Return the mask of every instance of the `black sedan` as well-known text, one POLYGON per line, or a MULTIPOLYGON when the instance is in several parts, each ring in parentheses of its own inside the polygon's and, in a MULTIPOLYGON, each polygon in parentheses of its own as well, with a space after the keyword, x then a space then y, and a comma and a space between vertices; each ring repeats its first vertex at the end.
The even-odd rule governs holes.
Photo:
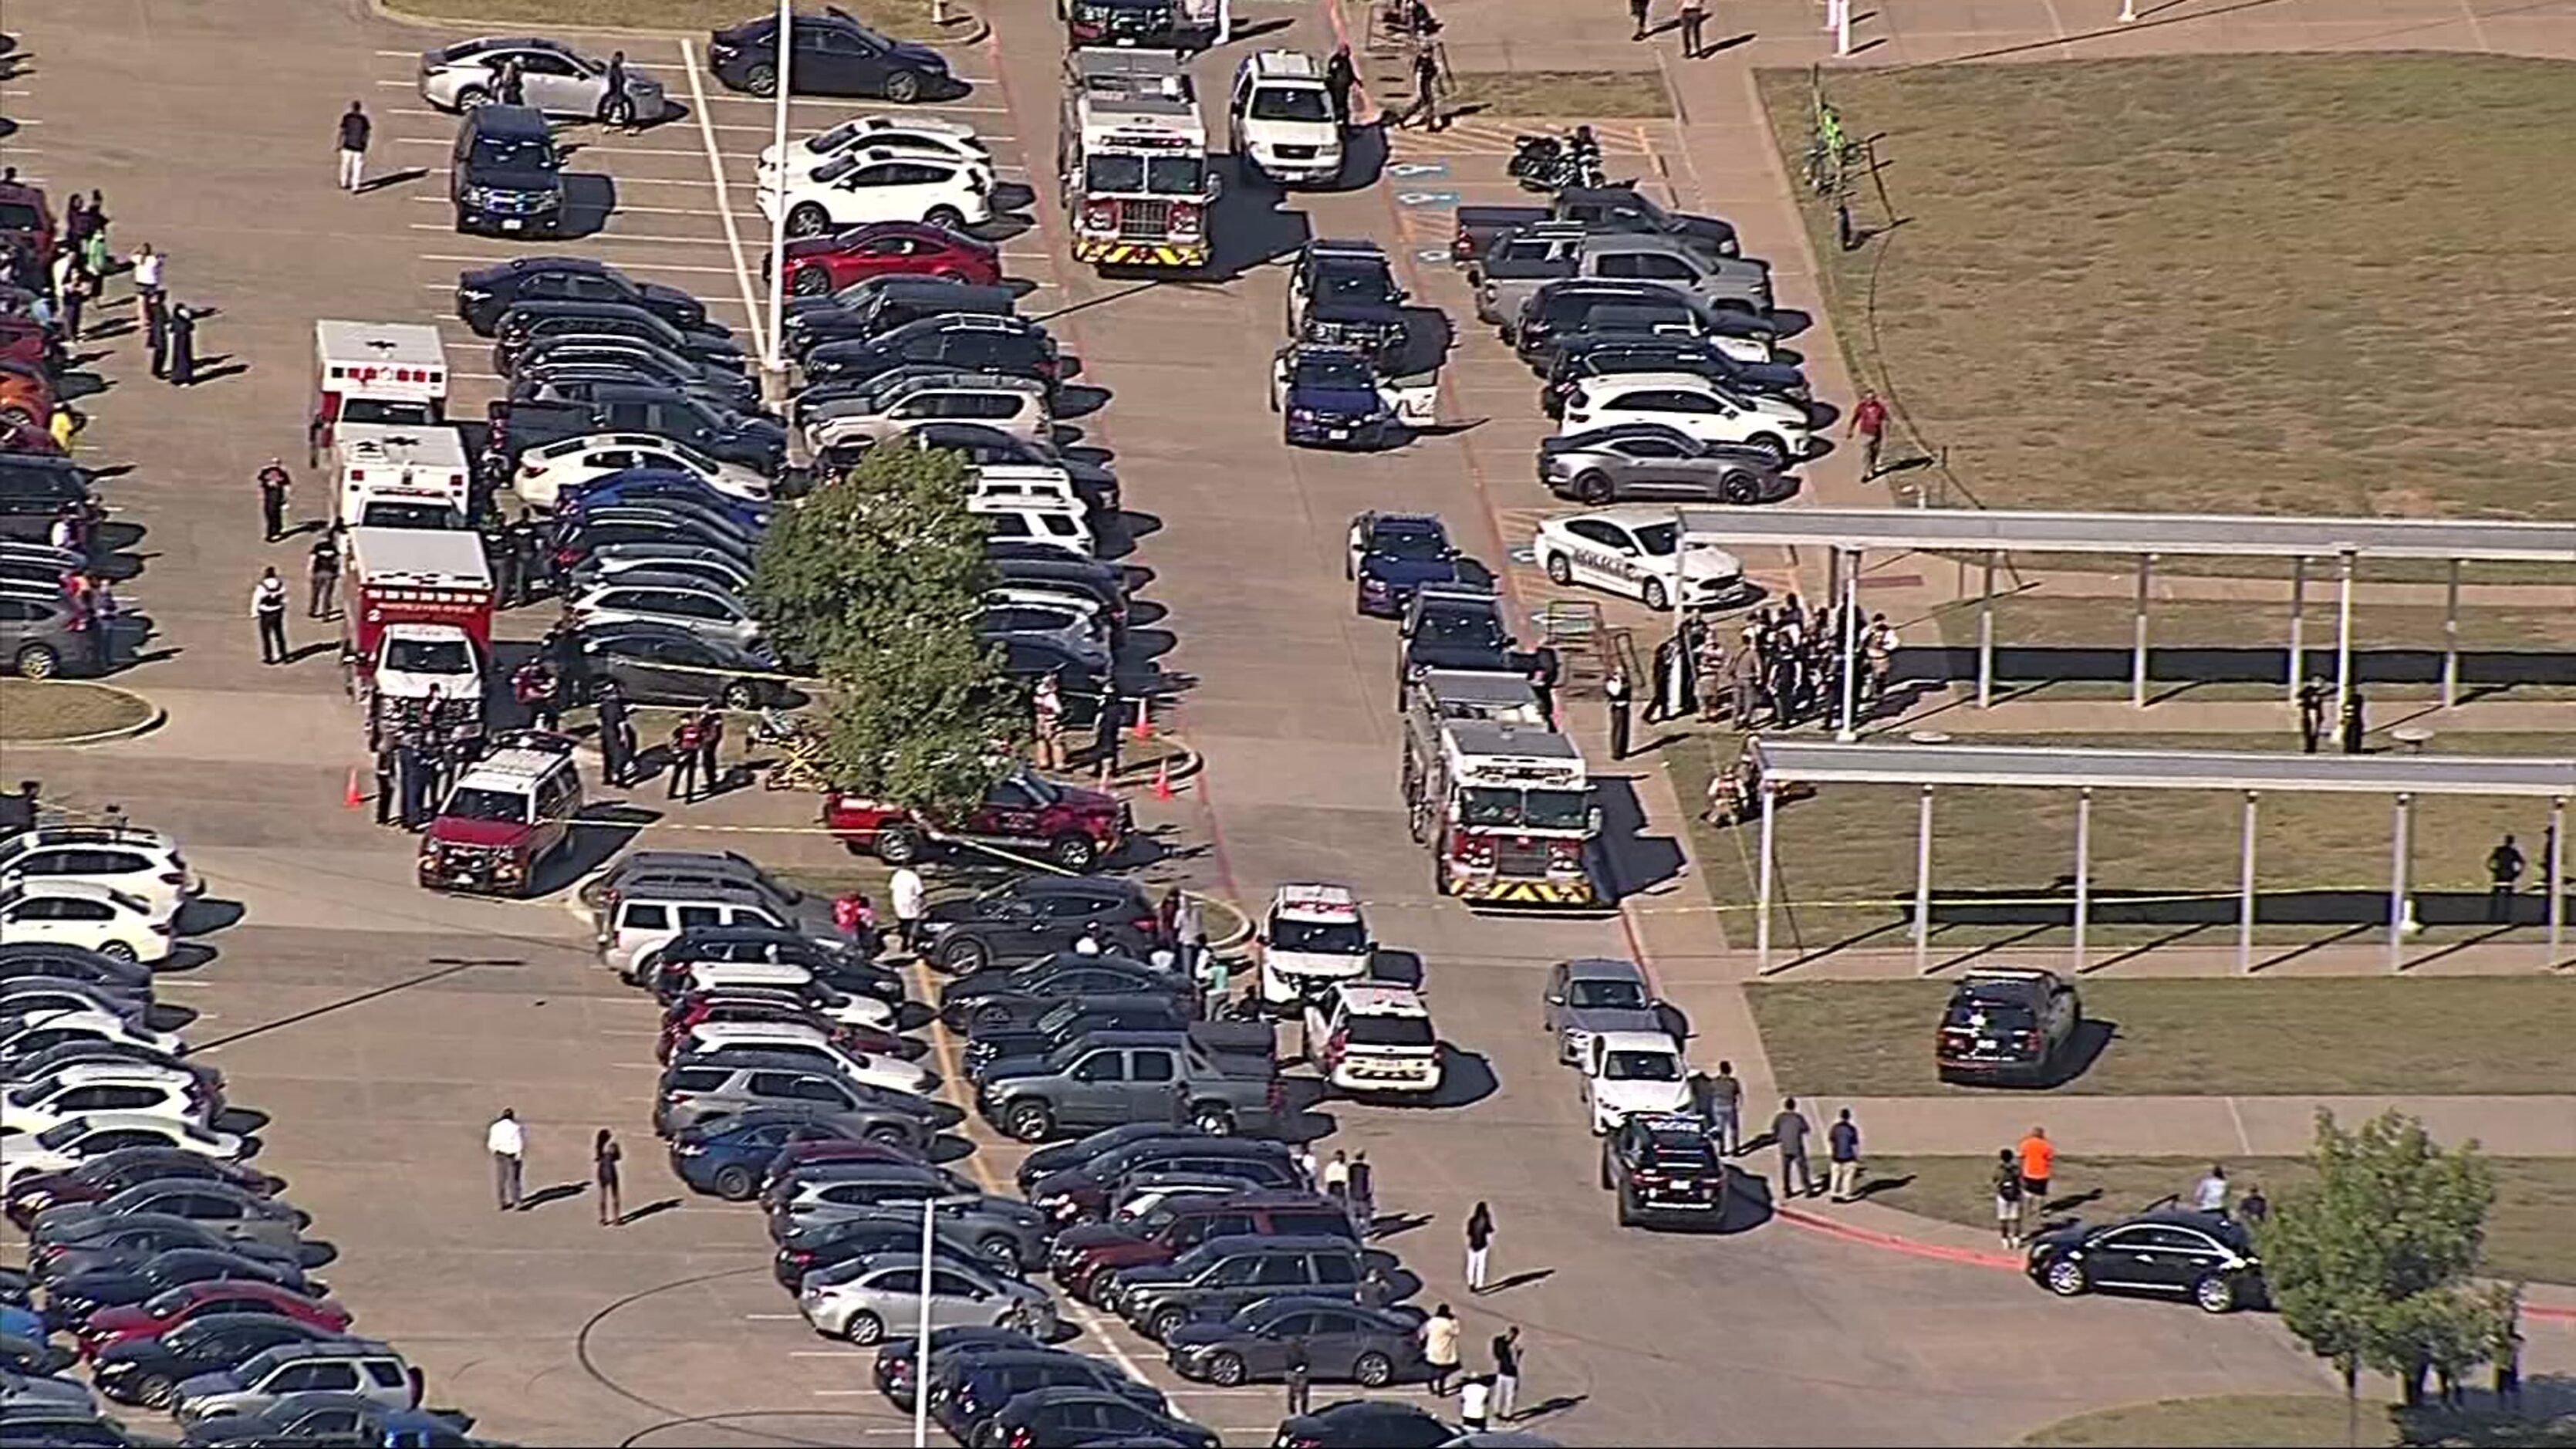
POLYGON ((1134 1146, 1153 1141, 1202 1141, 1208 1135, 1193 1127, 1175 1127, 1162 1123, 1129 1123, 1100 1130, 1083 1137, 1036 1148, 1023 1159, 1016 1173, 1016 1184, 1023 1196, 1029 1196, 1036 1183, 1056 1173, 1070 1172, 1134 1146))
POLYGON ((593 676, 613 680, 626 699, 632 703, 694 705, 720 698, 729 709, 752 709, 781 703, 789 687, 777 678, 779 663, 766 653, 694 633, 682 626, 646 621, 597 623, 579 630, 577 637, 593 676))
MULTIPOLYGON (((826 6, 822 15, 795 15, 789 49, 789 87, 794 94, 882 98, 899 103, 962 93, 964 87, 952 76, 944 55, 929 46, 886 38, 837 7, 826 6)), ((779 87, 775 14, 765 14, 710 35, 707 66, 716 79, 730 88, 762 96, 774 95, 779 87)))
POLYGON ((854 395, 860 385, 902 366, 935 366, 951 371, 1025 378, 1054 386, 1062 366, 1056 344, 1041 325, 1021 319, 963 315, 920 318, 875 337, 854 336, 822 341, 803 356, 802 365, 810 386, 800 396, 800 414, 838 396, 854 395))
POLYGON ((940 1014, 952 1029, 1004 1029, 1030 1024, 1067 998, 1111 994, 1161 994, 1183 997, 1192 989, 1185 979, 1141 962, 1107 956, 1089 957, 1068 954, 1050 957, 1013 971, 973 975, 948 983, 941 992, 940 1014))
POLYGON ((563 256, 519 257, 493 266, 460 272, 455 296, 457 316, 477 335, 491 337, 502 316, 515 304, 533 301, 583 301, 625 303, 653 312, 683 331, 708 329, 704 304, 687 292, 663 284, 635 281, 608 264, 591 258, 563 256))
MULTIPOLYGON (((798 1222, 778 1237, 772 1265, 776 1280, 791 1293, 799 1292, 805 1274, 851 1260, 885 1254, 908 1253, 919 1256, 921 1214, 916 1205, 798 1222)), ((1000 1270, 995 1256, 981 1252, 971 1229, 945 1214, 934 1222, 933 1257, 984 1274, 1000 1270)))
POLYGON ((1540 479, 1556 494, 1596 506, 1643 498, 1742 504, 1778 501, 1796 493, 1797 482, 1776 469, 1767 453, 1747 447, 1704 442, 1665 424, 1623 424, 1571 436, 1549 436, 1539 443, 1540 479))
POLYGON ((56 1328, 78 1324, 100 1310, 139 1303, 171 1287, 203 1281, 246 1280, 271 1283, 311 1297, 323 1297, 328 1288, 306 1277, 299 1266, 274 1260, 252 1259, 228 1251, 184 1248, 166 1251, 137 1264, 100 1267, 49 1282, 45 1317, 56 1328))
MULTIPOLYGON (((1044 1346, 1020 1330, 983 1325, 962 1325, 933 1329, 928 1343, 934 1365, 949 1355, 963 1355, 1006 1350, 1036 1350, 1044 1346)), ((920 1343, 916 1337, 909 1335, 891 1338, 877 1349, 871 1372, 877 1388, 891 1401, 908 1409, 912 1403, 913 1371, 920 1343)))
POLYGON ((2042 1233, 2031 1242, 2025 1267, 2032 1280, 2062 1298, 2097 1290, 2187 1297, 2206 1312, 2217 1314, 2264 1304, 2266 1298, 2260 1263, 2244 1226, 2220 1214, 2164 1206, 2105 1227, 2077 1223, 2042 1233))
POLYGON ((1104 950, 1143 957, 1159 940, 1160 928, 1154 905, 1134 882, 1103 877, 1023 876, 971 897, 940 901, 930 907, 922 927, 925 957, 943 970, 961 975, 995 965, 1015 966, 1073 948, 1087 934, 1104 950))
POLYGON ((116 1150, 83 1160, 65 1171, 26 1175, 10 1187, 7 1202, 8 1217, 23 1229, 31 1225, 37 1213, 60 1203, 102 1201, 141 1183, 178 1179, 218 1180, 256 1193, 273 1193, 277 1181, 253 1168, 173 1147, 137 1147, 116 1150))
POLYGON ((1361 1399, 1332 1403, 1311 1413, 1282 1420, 1274 1442, 1286 1449, 1430 1449, 1451 1442, 1460 1431, 1416 1405, 1385 1400, 1361 1399))
POLYGON ((1137 1404, 1131 1395, 1083 1386, 1069 1385, 1037 1389, 1015 1396, 976 1428, 973 1443, 983 1449, 1035 1449, 1039 1446, 1088 1445, 1105 1441, 1167 1443, 1179 1449, 1220 1449, 1220 1436, 1196 1423, 1137 1404))
POLYGON ((1371 511, 1356 516, 1350 525, 1344 575, 1355 583, 1355 610, 1362 615, 1399 617, 1415 591, 1424 585, 1469 582, 1468 566, 1437 515, 1371 511))
POLYGON ((1184 1322, 1166 1336, 1169 1365, 1185 1377, 1228 1387, 1259 1379, 1285 1379, 1291 1342, 1303 1339, 1313 1380, 1355 1382, 1371 1389, 1428 1375, 1413 1317, 1397 1310, 1368 1308, 1335 1299, 1284 1297, 1254 1302, 1222 1322, 1184 1322))
POLYGON ((1805 402, 1811 399, 1811 389, 1802 371, 1792 364, 1746 362, 1730 356, 1710 340, 1695 337, 1610 332, 1594 334, 1561 345, 1541 387, 1541 409, 1552 419, 1561 418, 1566 400, 1585 377, 1623 373, 1680 371, 1701 375, 1744 392, 1805 402))

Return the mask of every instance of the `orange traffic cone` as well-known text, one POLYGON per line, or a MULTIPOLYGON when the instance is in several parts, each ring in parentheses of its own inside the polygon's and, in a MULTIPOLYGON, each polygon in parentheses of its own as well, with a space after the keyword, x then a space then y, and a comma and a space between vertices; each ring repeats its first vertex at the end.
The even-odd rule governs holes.
POLYGON ((365 797, 361 790, 360 781, 360 771, 354 766, 349 770, 344 798, 344 808, 355 810, 363 808, 365 797))
POLYGON ((1149 705, 1147 701, 1139 699, 1133 733, 1133 737, 1140 741, 1150 739, 1152 734, 1149 705))
POLYGON ((1169 773, 1169 761, 1166 759, 1158 763, 1153 789, 1154 797, 1158 800, 1171 800, 1174 795, 1169 773))

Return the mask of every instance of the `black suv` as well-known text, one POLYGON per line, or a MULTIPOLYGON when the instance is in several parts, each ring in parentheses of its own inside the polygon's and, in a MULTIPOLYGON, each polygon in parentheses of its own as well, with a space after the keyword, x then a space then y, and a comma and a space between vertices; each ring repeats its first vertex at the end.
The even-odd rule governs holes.
POLYGON ((451 155, 450 188, 457 230, 530 234, 559 232, 563 224, 566 196, 560 157, 542 112, 525 106, 485 105, 466 112, 451 155))
POLYGON ((2221 1214, 2161 1205, 2119 1223, 2096 1227, 2079 1222, 2040 1234, 2030 1245, 2025 1268, 2029 1278, 2059 1296, 2072 1297, 2094 1290, 2125 1291, 2186 1297, 2213 1315, 2267 1302, 2260 1264, 2245 1226, 2221 1214))
POLYGON ((706 310, 698 299, 679 289, 654 282, 637 282, 601 260, 573 256, 532 256, 460 273, 456 293, 457 314, 477 335, 490 336, 503 314, 518 303, 545 300, 615 302, 643 306, 684 330, 707 326, 706 310))
POLYGON ((0 456, 0 538, 15 538, 39 542, 49 540, 55 520, 76 513, 92 497, 88 471, 64 459, 23 456, 0 456))
POLYGON ((1418 587, 1401 617, 1396 706, 1400 713, 1406 706, 1411 685, 1433 668, 1517 673, 1511 655, 1513 643, 1500 600, 1487 590, 1469 585, 1426 585, 1418 587))
POLYGON ((2082 1008, 2076 988, 2049 971, 2018 968, 1988 968, 1968 971, 1952 990, 1936 1038, 1936 1066, 1943 1080, 2045 1082, 2073 1044, 2082 1023, 2082 1008))
POLYGON ((1707 1124, 1699 1117, 1681 1114, 1633 1114, 1604 1141, 1600 1185, 1615 1192, 1620 1226, 1667 1226, 1714 1224, 1723 1219, 1728 1196, 1728 1174, 1708 1135, 1707 1124))
POLYGON ((1013 967, 1072 948, 1088 931, 1104 951, 1141 958, 1159 941, 1160 929, 1155 907, 1135 882, 1103 877, 1024 876, 972 897, 938 902, 930 908, 924 921, 922 955, 945 972, 967 973, 998 963, 1013 967))
POLYGON ((1363 1264, 1359 1248, 1346 1237, 1281 1236, 1211 1237, 1167 1264, 1141 1266, 1121 1272, 1114 1307, 1129 1324, 1160 1342, 1181 1324, 1196 1318, 1223 1318, 1259 1299, 1290 1293, 1355 1300, 1363 1264))

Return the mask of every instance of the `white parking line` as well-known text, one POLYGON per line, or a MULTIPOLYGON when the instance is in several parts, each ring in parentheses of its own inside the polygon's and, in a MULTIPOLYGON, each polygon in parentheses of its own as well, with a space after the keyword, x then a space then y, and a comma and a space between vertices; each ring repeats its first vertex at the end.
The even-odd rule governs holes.
POLYGON ((717 147, 691 41, 683 37, 680 43, 695 113, 700 126, 721 219, 734 264, 738 286, 746 308, 755 351, 764 358, 770 353, 741 239, 740 230, 732 210, 723 173, 723 156, 717 147))
MULTIPOLYGON (((612 208, 612 215, 652 215, 713 216, 721 214, 712 208, 636 205, 620 202, 612 208)), ((447 198, 432 196, 416 196, 412 198, 416 203, 443 206, 451 205, 447 198)))
MULTIPOLYGON (((428 262, 461 263, 482 266, 494 265, 512 258, 505 255, 422 254, 417 259, 428 262)), ((731 275, 733 269, 729 267, 700 266, 657 262, 640 265, 639 270, 712 275, 731 275)), ((575 912, 587 919, 587 909, 575 912)))
MULTIPOLYGON (((624 233, 600 232, 580 238, 584 243, 599 242, 651 245, 723 246, 728 244, 721 238, 655 236, 624 233)), ((453 234, 453 226, 434 223, 416 222, 409 225, 412 230, 453 234)), ((508 259, 502 256, 488 259, 495 262, 508 259)), ((726 269, 707 269, 718 271, 726 269)))
POLYGON ((743 1316, 749 1321, 802 1321, 802 1315, 791 1313, 784 1314, 776 1313, 748 1313, 743 1316))

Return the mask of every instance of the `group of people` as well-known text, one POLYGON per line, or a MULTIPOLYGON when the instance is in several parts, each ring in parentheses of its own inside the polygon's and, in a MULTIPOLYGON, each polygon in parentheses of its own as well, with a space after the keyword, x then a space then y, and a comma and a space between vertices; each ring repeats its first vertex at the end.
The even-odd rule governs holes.
MULTIPOLYGON (((541 1194, 539 1199, 531 1199, 524 1192, 524 1168, 527 1150, 526 1131, 512 1108, 505 1107, 487 1127, 486 1148, 493 1162, 497 1209, 504 1212, 525 1210, 551 1194, 541 1194)), ((603 1228, 624 1223, 621 1191, 623 1148, 609 1128, 599 1128, 595 1134, 592 1155, 592 1174, 597 1196, 598 1220, 603 1228)))
MULTIPOLYGON (((1756 608, 1745 619, 1733 651, 1706 615, 1688 613, 1654 649, 1642 721, 1727 720, 1738 730, 1789 728, 1835 717, 1841 692, 1846 628, 1852 629, 1854 718, 1869 718, 1885 699, 1900 636, 1883 613, 1846 619, 1842 606, 1819 606, 1809 612, 1794 593, 1778 604, 1756 608)), ((1610 753, 1614 760, 1627 757, 1630 738, 1630 711, 1639 689, 1622 664, 1613 663, 1603 685, 1609 708, 1610 753)))
MULTIPOLYGON (((1520 1416, 1519 1387, 1528 1362, 1518 1325, 1508 1326, 1492 1338, 1489 1348, 1493 1366, 1489 1373, 1461 1375, 1463 1329, 1449 1304, 1440 1303, 1417 1331, 1429 1370, 1428 1391, 1435 1396, 1447 1396, 1455 1380, 1462 1427, 1470 1433, 1485 1433, 1493 1424, 1508 1423, 1520 1416)), ((1300 1388, 1292 1357, 1292 1414, 1305 1411, 1295 1396, 1300 1388)))
POLYGON ((483 757, 487 729, 480 701, 432 696, 376 699, 373 726, 376 823, 418 831, 431 820, 457 777, 483 757))

